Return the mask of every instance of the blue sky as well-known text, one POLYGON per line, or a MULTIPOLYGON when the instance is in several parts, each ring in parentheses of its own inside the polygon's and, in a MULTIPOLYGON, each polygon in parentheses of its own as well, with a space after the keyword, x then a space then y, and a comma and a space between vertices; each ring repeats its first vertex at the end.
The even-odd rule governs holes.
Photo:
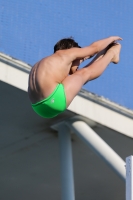
POLYGON ((128 1, 112 0, 108 1, 104 0, 99 1, 95 0, 91 1, 87 0, 82 1, 80 0, 55 1, 51 0, 48 1, 42 0, 35 1, 31 0, 18 1, 14 0, 11 1, 7 0, 0 0, 0 52, 4 53, 26 62, 32 65, 40 59, 53 53, 53 45, 60 39, 66 37, 73 36, 76 41, 82 46, 86 46, 95 41, 113 35, 120 35, 123 39, 120 63, 117 65, 111 64, 100 78, 90 82, 83 87, 89 91, 97 94, 128 108, 133 109, 133 67, 132 63, 133 59, 132 55, 133 49, 132 32, 133 34, 133 25, 132 21, 133 17, 133 1, 129 0, 128 1))

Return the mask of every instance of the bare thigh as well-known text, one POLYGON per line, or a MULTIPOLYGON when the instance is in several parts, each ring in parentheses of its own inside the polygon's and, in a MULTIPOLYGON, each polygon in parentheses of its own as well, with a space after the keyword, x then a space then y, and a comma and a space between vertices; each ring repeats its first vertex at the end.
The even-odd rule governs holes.
POLYGON ((87 82, 89 78, 87 74, 85 73, 87 73, 87 69, 85 68, 83 68, 77 71, 73 74, 65 78, 62 82, 62 83, 64 86, 66 96, 67 106, 68 107, 74 98, 78 93, 81 89, 82 87, 85 83, 86 82, 87 82))

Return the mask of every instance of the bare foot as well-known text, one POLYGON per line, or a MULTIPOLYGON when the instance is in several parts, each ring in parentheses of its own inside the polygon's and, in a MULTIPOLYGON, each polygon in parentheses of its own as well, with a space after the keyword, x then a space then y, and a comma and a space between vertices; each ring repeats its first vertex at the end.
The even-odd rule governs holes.
POLYGON ((121 44, 117 43, 115 45, 111 47, 108 51, 112 51, 114 55, 111 61, 112 62, 115 64, 117 64, 119 62, 120 56, 121 44))

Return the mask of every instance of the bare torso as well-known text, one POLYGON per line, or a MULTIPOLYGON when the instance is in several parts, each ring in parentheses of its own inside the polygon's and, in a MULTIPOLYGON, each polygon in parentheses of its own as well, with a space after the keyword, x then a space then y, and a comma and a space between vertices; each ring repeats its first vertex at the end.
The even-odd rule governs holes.
POLYGON ((31 71, 29 76, 29 80, 28 91, 29 97, 32 103, 35 103, 49 96, 54 90, 57 84, 62 82, 68 75, 70 71, 70 69, 72 65, 72 61, 66 56, 65 55, 63 56, 58 53, 56 53, 48 57, 44 58, 40 61, 34 65, 31 71))

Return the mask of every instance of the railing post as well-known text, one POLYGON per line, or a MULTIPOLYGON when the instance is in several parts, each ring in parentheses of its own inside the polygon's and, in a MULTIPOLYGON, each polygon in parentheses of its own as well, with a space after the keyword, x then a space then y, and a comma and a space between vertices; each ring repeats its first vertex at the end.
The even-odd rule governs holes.
POLYGON ((126 158, 126 200, 133 200, 133 156, 130 156, 126 158))
POLYGON ((73 165, 72 156, 71 136, 70 130, 68 126, 66 126, 66 124, 62 122, 61 124, 55 126, 57 127, 52 127, 57 130, 58 130, 59 140, 59 145, 60 157, 61 175, 61 180, 62 198, 60 199, 65 200, 75 200, 74 185, 73 165))

